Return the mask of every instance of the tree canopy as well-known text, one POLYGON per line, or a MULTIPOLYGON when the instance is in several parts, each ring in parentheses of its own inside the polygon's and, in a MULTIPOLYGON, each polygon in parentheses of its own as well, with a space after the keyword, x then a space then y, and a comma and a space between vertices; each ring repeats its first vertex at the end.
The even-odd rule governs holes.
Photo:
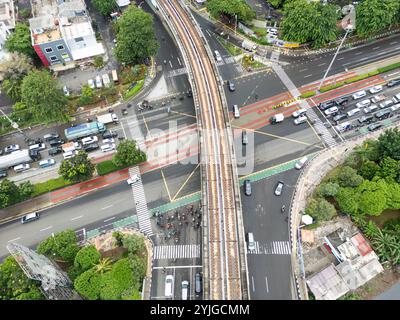
POLYGON ((117 22, 117 43, 114 52, 118 61, 127 64, 135 64, 143 62, 147 58, 157 53, 158 43, 155 36, 152 16, 136 6, 132 5, 125 11, 117 22))
POLYGON ((135 141, 126 139, 119 143, 117 147, 117 151, 113 158, 113 163, 117 166, 124 166, 133 165, 141 162, 146 161, 146 154, 137 147, 135 141))
POLYGON ((392 129, 385 130, 385 132, 379 136, 377 143, 377 151, 381 157, 389 157, 396 160, 400 160, 400 132, 398 128, 390 128, 392 129))
POLYGON ((14 32, 9 35, 5 43, 5 48, 10 52, 19 52, 32 57, 36 54, 32 46, 31 33, 28 25, 23 23, 16 23, 14 32))
POLYGON ((116 0, 92 0, 92 2, 94 6, 102 15, 106 16, 117 10, 118 8, 115 1, 116 0))
POLYGON ((80 249, 75 257, 74 262, 74 266, 82 270, 82 272, 87 270, 93 267, 99 262, 100 258, 100 254, 97 250, 94 245, 90 245, 84 247, 80 249))
POLYGON ((21 183, 20 185, 16 185, 14 182, 7 179, 3 179, 0 184, 0 208, 4 208, 29 198, 33 192, 33 185, 29 181, 21 183))
POLYGON ((307 214, 318 220, 330 220, 336 213, 334 206, 324 199, 322 198, 318 198, 314 199, 311 199, 308 204, 305 210, 306 214, 307 214))
POLYGON ((69 159, 66 159, 62 161, 58 171, 61 176, 66 180, 73 182, 80 182, 88 179, 92 177, 95 169, 95 167, 90 160, 86 152, 81 150, 78 154, 73 157, 69 159))
POLYGON ((47 71, 32 71, 22 80, 21 91, 21 100, 29 109, 35 120, 41 123, 48 123, 54 121, 64 121, 68 119, 66 107, 67 103, 67 99, 62 92, 58 83, 47 71))
POLYGON ((247 4, 245 0, 208 0, 206 5, 208 10, 213 17, 218 19, 223 15, 227 15, 230 19, 234 19, 236 14, 238 21, 249 22, 256 17, 254 10, 247 4))
POLYGON ((79 250, 77 243, 77 239, 76 235, 74 231, 69 229, 55 234, 40 243, 37 248, 37 252, 45 255, 53 259, 60 259, 64 261, 72 263, 74 261, 75 257, 79 250))

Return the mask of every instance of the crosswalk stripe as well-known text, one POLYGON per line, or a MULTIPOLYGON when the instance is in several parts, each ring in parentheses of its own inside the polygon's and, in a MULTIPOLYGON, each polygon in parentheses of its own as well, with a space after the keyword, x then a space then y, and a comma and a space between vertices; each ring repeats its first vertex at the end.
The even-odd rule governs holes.
MULTIPOLYGON (((247 250, 249 255, 250 254, 256 254, 277 255, 290 255, 291 253, 291 249, 290 242, 288 241, 274 241, 265 243, 261 243, 257 241, 255 243, 255 249, 251 251, 247 250)), ((201 256, 198 252, 196 256, 201 256)), ((199 250, 199 247, 197 247, 196 250, 199 250)))
POLYGON ((153 259, 158 260, 163 259, 167 259, 190 258, 200 258, 200 245, 193 244, 191 245, 173 245, 155 246, 154 249, 153 259))

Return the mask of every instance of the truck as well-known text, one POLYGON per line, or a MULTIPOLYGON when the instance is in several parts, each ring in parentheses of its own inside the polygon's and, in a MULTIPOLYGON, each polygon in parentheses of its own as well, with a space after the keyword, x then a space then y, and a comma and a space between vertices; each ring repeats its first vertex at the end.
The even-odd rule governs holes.
POLYGON ((247 40, 243 40, 242 44, 242 48, 244 48, 246 50, 251 51, 255 51, 257 49, 257 45, 247 40))
POLYGON ((274 124, 282 122, 284 119, 284 115, 282 113, 278 113, 280 114, 277 114, 271 117, 270 120, 271 124, 274 124))
POLYGON ((114 123, 118 123, 119 120, 116 114, 114 113, 109 113, 105 114, 97 116, 97 121, 104 124, 114 123))
POLYGON ((24 150, 19 150, 6 155, 0 157, 0 169, 7 169, 15 166, 21 164, 36 161, 41 159, 41 155, 40 154, 37 150, 33 150, 23 149, 24 150))
POLYGON ((80 124, 66 129, 64 131, 67 140, 74 140, 88 136, 92 135, 96 135, 100 133, 102 133, 106 131, 106 127, 103 123, 95 121, 93 122, 80 124))

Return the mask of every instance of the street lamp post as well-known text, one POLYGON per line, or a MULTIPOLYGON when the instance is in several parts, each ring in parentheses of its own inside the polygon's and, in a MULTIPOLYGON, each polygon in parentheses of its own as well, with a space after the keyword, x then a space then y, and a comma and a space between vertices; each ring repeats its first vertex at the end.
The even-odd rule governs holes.
POLYGON ((317 91, 319 91, 323 84, 334 62, 345 40, 349 32, 353 30, 353 26, 349 24, 346 28, 346 32, 342 40, 339 45, 333 58, 325 73, 323 78, 320 83, 317 89, 317 91))
POLYGON ((237 33, 237 14, 235 14, 235 26, 234 31, 235 29, 235 36, 237 33))

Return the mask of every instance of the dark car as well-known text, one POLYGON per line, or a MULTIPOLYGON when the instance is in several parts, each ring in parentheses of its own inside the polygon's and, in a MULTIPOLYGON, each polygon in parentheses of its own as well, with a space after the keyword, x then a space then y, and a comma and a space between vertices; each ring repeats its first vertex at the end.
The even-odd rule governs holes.
POLYGON ((336 98, 335 103, 338 105, 342 105, 346 104, 349 100, 349 97, 341 97, 337 99, 336 98))
POLYGON ((376 123, 372 124, 367 127, 369 131, 373 131, 377 130, 383 126, 381 123, 376 123))
POLYGON ((230 80, 228 80, 227 83, 229 91, 234 92, 235 90, 235 84, 230 80))
POLYGON ((48 151, 49 156, 53 156, 57 154, 62 153, 62 151, 63 151, 61 146, 55 146, 57 147, 50 148, 48 151))
POLYGON ((66 142, 62 139, 52 139, 54 140, 50 140, 49 143, 51 147, 60 145, 65 143, 66 142))
POLYGON ((358 122, 361 123, 369 123, 373 121, 374 117, 371 115, 367 116, 363 116, 360 118, 358 118, 358 122))
POLYGON ((7 176, 7 171, 5 170, 0 170, 0 178, 8 177, 7 176))
POLYGON ((122 113, 123 115, 127 115, 128 113, 127 109, 122 109, 122 113))
POLYGON ((187 91, 187 97, 191 98, 193 95, 192 90, 190 87, 187 91))
POLYGON ((96 143, 90 143, 92 144, 84 145, 83 147, 86 152, 94 151, 95 150, 99 148, 99 145, 96 143))
POLYGON ((102 135, 103 139, 105 139, 114 138, 118 136, 118 133, 114 131, 110 130, 105 131, 102 135))
POLYGON ((323 102, 318 105, 318 108, 322 111, 323 111, 332 107, 336 105, 336 102, 332 100, 332 101, 323 102))
POLYGON ((201 294, 202 290, 202 275, 200 273, 196 273, 195 278, 195 292, 197 296, 201 294))
POLYGON ((335 116, 334 115, 333 120, 337 122, 338 121, 340 121, 348 117, 348 115, 346 114, 339 114, 335 116))
POLYGON ((41 138, 33 138, 35 139, 30 139, 28 140, 28 144, 29 146, 37 144, 39 144, 43 143, 43 139, 41 138))
POLYGON ((244 191, 245 195, 250 196, 252 192, 251 189, 251 181, 247 179, 247 180, 244 181, 244 191))
POLYGON ((55 133, 50 133, 43 136, 43 137, 45 141, 48 141, 59 138, 60 137, 59 134, 55 133))
POLYGON ((400 78, 395 78, 397 79, 390 80, 387 84, 388 87, 391 87, 396 86, 400 84, 400 78))

